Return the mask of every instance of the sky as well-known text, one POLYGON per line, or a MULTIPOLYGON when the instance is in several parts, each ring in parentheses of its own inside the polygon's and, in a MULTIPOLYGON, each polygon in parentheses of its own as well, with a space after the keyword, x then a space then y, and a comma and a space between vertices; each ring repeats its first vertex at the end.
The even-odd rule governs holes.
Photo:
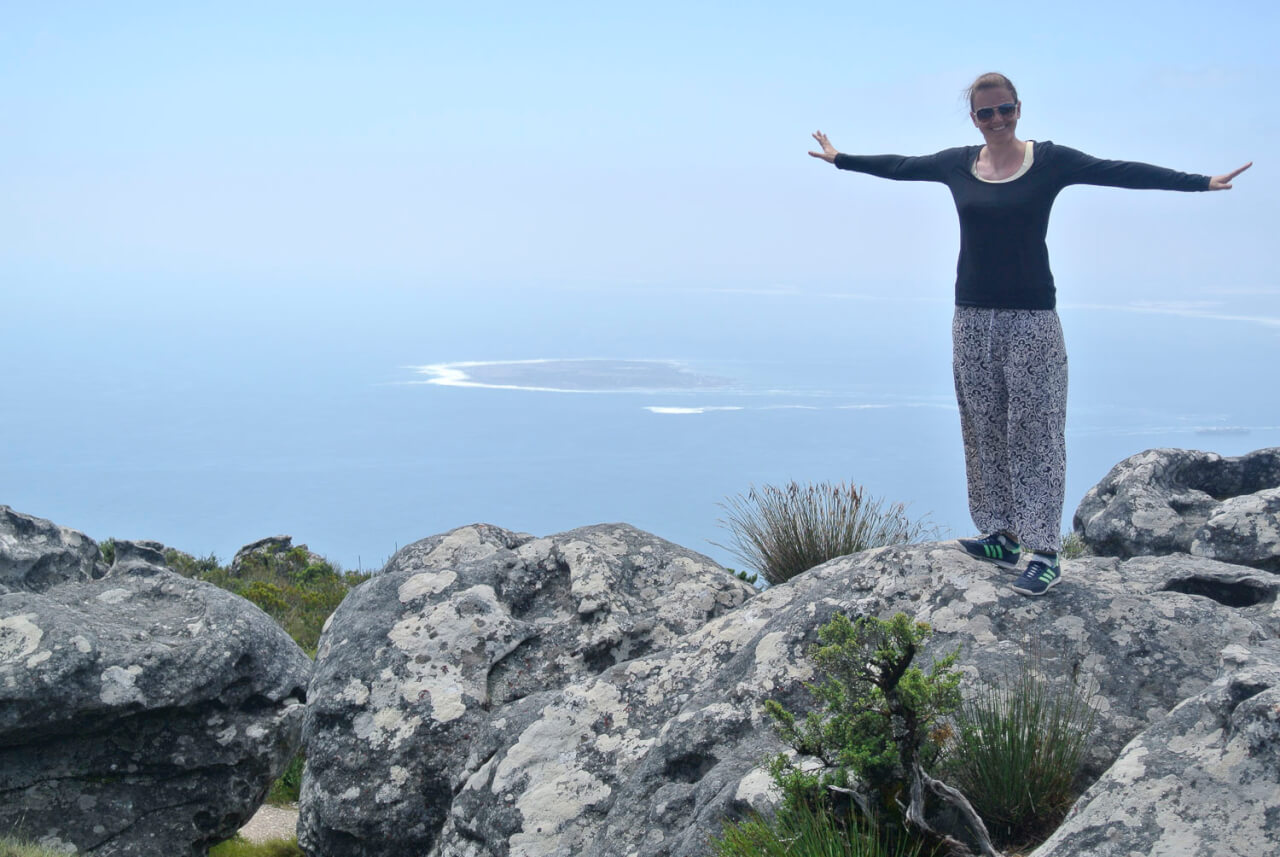
MULTIPOLYGON (((807 343, 808 329, 770 330, 771 319, 750 317, 775 294, 801 296, 839 362, 841 313, 858 313, 909 361, 937 367, 927 384, 947 391, 945 325, 959 240, 954 211, 945 188, 842 173, 806 155, 819 128, 844 152, 918 154, 981 141, 961 93, 977 74, 997 69, 1015 80, 1023 106, 1020 136, 1208 175, 1255 161, 1230 193, 1180 194, 1071 187, 1056 202, 1049 240, 1061 305, 1086 322, 1067 330, 1072 352, 1159 348, 1154 361, 1270 358, 1280 346, 1280 296, 1273 251, 1280 187, 1271 164, 1280 114, 1277 7, 1261 2, 1078 2, 1067 4, 652 2, 328 3, 0 2, 0 362, 0 496, 0 501, 93 534, 167 539, 193 516, 188 460, 229 498, 247 490, 232 474, 255 451, 307 472, 381 442, 344 408, 359 399, 371 419, 436 418, 421 404, 389 406, 385 391, 417 365, 501 359, 712 356, 737 333, 760 341, 760 356, 784 365, 788 343, 807 343), (77 507, 76 487, 143 468, 164 472, 165 527, 129 519, 129 487, 102 489, 77 507), (1205 321, 1195 343, 1123 337, 1155 316, 1205 321), (350 436, 308 437, 307 426, 324 420, 350 436), (627 336, 653 343, 644 353, 611 353, 627 336)), ((1106 360, 1074 360, 1086 382, 1071 393, 1081 419, 1110 410, 1106 360)), ((314 542, 319 519, 253 523, 254 506, 216 544, 219 551, 285 528, 314 542)), ((358 462, 307 484, 333 507, 373 490, 358 462)), ((465 522, 438 515, 441 525, 395 521, 400 543, 465 522)), ((521 529, 521 521, 488 514, 480 487, 474 516, 521 529)), ((382 513, 372 506, 345 525, 354 532, 382 513)), ((390 553, 386 531, 362 555, 390 553)), ((1194 390, 1197 403, 1213 402, 1213 389, 1194 390)), ((209 516, 223 499, 202 498, 209 516)), ((596 522, 579 514, 563 528, 596 522)), ((400 464, 386 460, 385 485, 400 464)), ((602 473, 598 491, 617 491, 602 473)))
POLYGON ((201 276, 241 284, 373 278, 423 287, 463 281, 575 282, 597 286, 718 282, 803 288, 862 279, 946 292, 957 242, 953 211, 943 187, 894 184, 841 173, 805 155, 819 127, 845 152, 915 154, 979 141, 959 93, 976 74, 997 68, 1013 78, 1024 104, 1020 133, 1093 153, 1213 174, 1256 159, 1235 192, 1197 200, 1079 188, 1063 196, 1052 230, 1056 271, 1090 281, 1162 280, 1182 288, 1269 283, 1276 185, 1267 159, 1277 126, 1276 7, 1267 3, 1095 2, 974 7, 953 3, 698 3, 551 3, 7 3, 0 38, 0 190, 0 265, 26 284, 85 288, 107 274, 172 281, 201 276))

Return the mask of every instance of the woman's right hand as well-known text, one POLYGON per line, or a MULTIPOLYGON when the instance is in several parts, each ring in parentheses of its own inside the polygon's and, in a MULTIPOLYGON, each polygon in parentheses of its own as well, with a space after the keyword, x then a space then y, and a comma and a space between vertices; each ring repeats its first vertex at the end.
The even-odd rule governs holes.
POLYGON ((820 144, 822 152, 809 151, 808 154, 813 157, 821 159, 829 163, 834 163, 836 157, 839 153, 831 143, 825 134, 820 131, 815 131, 812 136, 820 144))

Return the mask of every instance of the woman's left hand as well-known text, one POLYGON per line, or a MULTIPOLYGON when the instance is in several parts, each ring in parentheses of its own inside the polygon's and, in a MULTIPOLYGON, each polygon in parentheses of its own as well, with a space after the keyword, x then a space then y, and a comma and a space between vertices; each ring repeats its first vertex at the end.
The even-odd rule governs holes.
POLYGON ((1229 173, 1211 177, 1207 190, 1227 190, 1232 188, 1231 181, 1238 175, 1252 166, 1252 161, 1229 173))

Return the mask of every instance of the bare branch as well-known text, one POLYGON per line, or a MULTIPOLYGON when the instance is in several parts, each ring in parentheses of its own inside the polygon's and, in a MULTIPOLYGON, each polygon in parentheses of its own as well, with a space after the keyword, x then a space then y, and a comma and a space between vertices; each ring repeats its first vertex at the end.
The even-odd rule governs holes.
MULTIPOLYGON (((919 814, 923 822, 923 787, 927 786, 935 795, 949 803, 963 815, 971 831, 978 840, 982 853, 988 857, 1003 857, 1002 853, 995 849, 991 842, 989 833, 983 821, 963 794, 945 783, 930 776, 917 761, 913 763, 911 788, 912 802, 909 812, 916 809, 917 796, 919 792, 919 814)), ((956 852, 967 855, 972 852, 962 845, 963 852, 956 852)), ((949 837, 944 837, 951 848, 949 837)))

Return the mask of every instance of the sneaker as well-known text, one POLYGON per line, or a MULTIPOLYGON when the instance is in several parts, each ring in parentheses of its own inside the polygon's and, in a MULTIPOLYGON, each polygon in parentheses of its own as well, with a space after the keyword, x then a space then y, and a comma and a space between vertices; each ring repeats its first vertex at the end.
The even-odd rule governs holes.
POLYGON ((1061 570, 1057 555, 1047 555, 1036 553, 1021 575, 1012 585, 1013 590, 1022 594, 1030 596, 1038 596, 1043 595, 1061 580, 1061 570))
POLYGON ((1021 556, 1021 550, 1020 545, 1010 539, 1002 533, 996 533, 977 539, 959 539, 958 543, 963 550, 971 556, 991 562, 1003 568, 1011 569, 1017 566, 1021 556))

